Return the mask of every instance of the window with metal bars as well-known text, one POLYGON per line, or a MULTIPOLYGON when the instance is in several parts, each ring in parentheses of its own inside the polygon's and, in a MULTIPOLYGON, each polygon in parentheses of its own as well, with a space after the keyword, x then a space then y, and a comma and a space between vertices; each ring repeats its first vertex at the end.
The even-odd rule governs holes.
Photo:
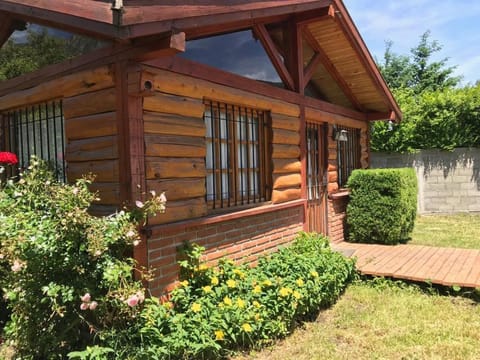
POLYGON ((64 155, 65 151, 64 121, 62 104, 62 100, 55 100, 8 111, 2 115, 1 133, 2 147, 7 151, 14 152, 17 156, 19 161, 18 168, 27 168, 31 155, 36 155, 37 157, 46 161, 54 171, 58 180, 65 182, 66 180, 64 155))
POLYGON ((269 113, 266 111, 211 101, 205 101, 204 119, 206 127, 206 168, 207 172, 206 185, 206 199, 210 209, 220 209, 243 205, 256 204, 270 200, 271 182, 270 159, 271 155, 270 146, 270 138, 269 113))
POLYGON ((354 169, 360 168, 360 129, 337 126, 337 131, 346 130, 347 141, 338 141, 337 145, 338 177, 338 183, 340 187, 345 187, 348 179, 354 169))

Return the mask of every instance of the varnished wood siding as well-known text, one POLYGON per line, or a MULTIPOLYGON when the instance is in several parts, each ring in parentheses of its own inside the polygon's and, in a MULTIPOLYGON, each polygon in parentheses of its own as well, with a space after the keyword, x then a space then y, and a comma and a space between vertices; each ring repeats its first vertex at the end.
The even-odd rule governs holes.
POLYGON ((143 75, 144 81, 150 81, 153 85, 154 93, 144 98, 144 121, 147 185, 149 190, 166 191, 168 201, 167 212, 149 220, 150 225, 161 224, 204 216, 208 214, 205 198, 206 188, 205 184, 206 172, 205 166, 206 146, 205 138, 206 132, 203 118, 204 108, 204 99, 242 106, 267 110, 271 114, 272 138, 271 150, 272 154, 272 177, 273 185, 271 202, 278 203, 300 199, 301 195, 300 132, 299 106, 206 81, 151 67, 146 67, 143 75))
POLYGON ((0 98, 0 112, 10 109, 22 107, 55 99, 62 99, 65 123, 65 134, 66 148, 65 155, 67 163, 67 180, 71 182, 90 172, 94 173, 97 177, 91 189, 99 192, 99 205, 119 205, 119 186, 118 181, 119 167, 116 119, 116 104, 113 74, 111 66, 103 66, 98 68, 79 72, 48 81, 28 89, 10 93, 0 98))
MULTIPOLYGON (((67 177, 70 183, 86 174, 91 173, 95 175, 95 181, 90 187, 92 191, 98 192, 98 200, 94 204, 98 209, 98 214, 102 213, 101 209, 110 209, 111 211, 120 204, 119 187, 119 162, 116 107, 117 103, 113 77, 110 67, 104 67, 109 70, 109 78, 102 78, 103 84, 102 88, 87 87, 82 91, 64 97, 63 104, 65 122, 67 177)), ((95 74, 99 72, 97 68, 89 73, 95 74)))

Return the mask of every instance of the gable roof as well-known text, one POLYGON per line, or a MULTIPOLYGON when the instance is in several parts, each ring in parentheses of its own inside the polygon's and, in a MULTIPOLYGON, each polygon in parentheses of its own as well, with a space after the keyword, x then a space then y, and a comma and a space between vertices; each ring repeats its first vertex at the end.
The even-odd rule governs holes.
POLYGON ((188 39, 247 28, 259 23, 273 23, 293 18, 301 24, 307 41, 320 61, 315 71, 311 75, 311 81, 329 101, 367 113, 377 114, 372 120, 392 118, 401 119, 401 112, 352 20, 341 0, 222 0, 43 0, 0 0, 0 45, 8 38, 18 20, 37 23, 69 31, 122 42, 128 42, 170 32, 174 30, 184 32, 188 39))

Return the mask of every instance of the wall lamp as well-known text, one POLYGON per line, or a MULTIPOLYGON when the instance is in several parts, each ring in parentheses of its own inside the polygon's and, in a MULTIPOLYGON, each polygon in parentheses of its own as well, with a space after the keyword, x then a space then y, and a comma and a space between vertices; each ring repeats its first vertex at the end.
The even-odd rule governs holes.
POLYGON ((333 139, 338 142, 347 142, 348 140, 348 131, 344 129, 338 129, 336 125, 334 125, 333 128, 333 139))

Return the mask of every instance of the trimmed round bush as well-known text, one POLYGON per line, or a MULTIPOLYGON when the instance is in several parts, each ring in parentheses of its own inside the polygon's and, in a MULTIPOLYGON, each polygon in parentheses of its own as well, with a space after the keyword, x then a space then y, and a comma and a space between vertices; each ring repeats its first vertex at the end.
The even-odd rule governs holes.
POLYGON ((413 229, 416 216, 417 200, 417 179, 414 169, 410 168, 396 169, 355 170, 350 177, 347 185, 351 190, 350 201, 347 207, 347 227, 348 239, 353 242, 387 244, 395 244, 407 242, 413 229))

